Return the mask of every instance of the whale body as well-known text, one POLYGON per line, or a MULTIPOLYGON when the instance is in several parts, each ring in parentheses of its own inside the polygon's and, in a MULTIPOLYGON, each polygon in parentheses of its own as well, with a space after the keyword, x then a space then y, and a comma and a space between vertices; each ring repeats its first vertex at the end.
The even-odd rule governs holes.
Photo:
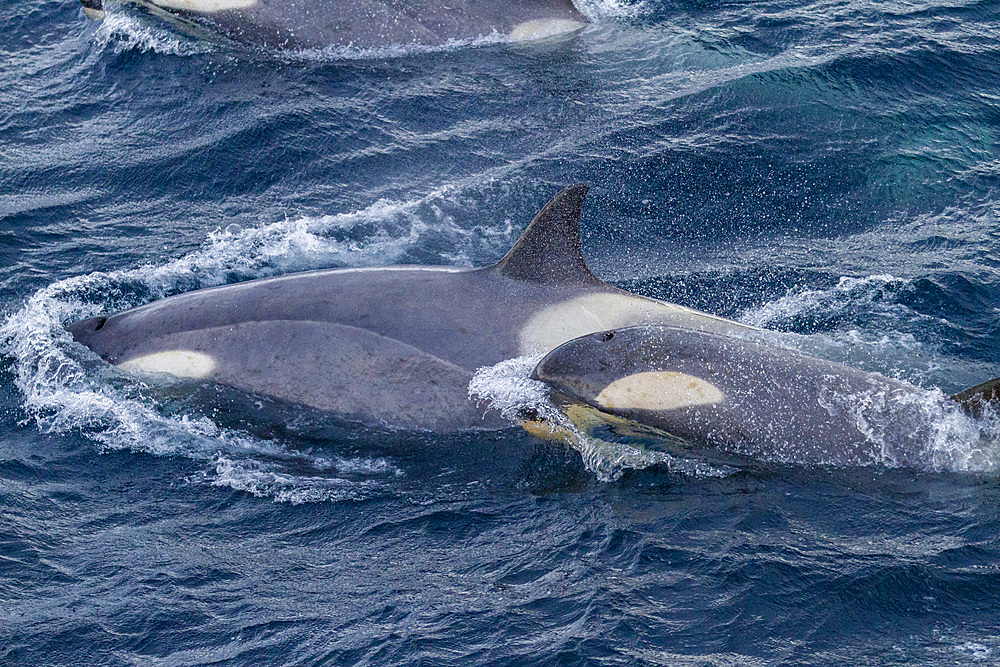
POLYGON ((402 266, 379 268, 322 270, 263 279, 181 294, 126 311, 69 324, 73 338, 123 370, 140 373, 163 373, 197 382, 212 382, 341 415, 349 419, 395 427, 449 431, 483 427, 508 427, 509 423, 468 398, 468 384, 476 370, 514 357, 544 352, 581 335, 610 328, 647 323, 667 324, 692 330, 726 332, 747 330, 744 325, 684 307, 635 295, 599 281, 586 266, 580 243, 579 220, 586 187, 580 184, 563 190, 539 212, 514 247, 496 265, 474 269, 402 266))
MULTIPOLYGON (((130 0, 153 11, 193 27, 208 28, 241 42, 272 48, 303 49, 342 47, 368 49, 393 45, 438 46, 454 40, 466 41, 496 35, 515 41, 540 38, 580 29, 588 20, 567 0, 383 0, 130 0)), ((102 0, 82 0, 89 17, 100 17, 102 0)))
POLYGON ((1000 380, 995 379, 949 398, 917 388, 913 384, 802 354, 762 341, 757 333, 719 333, 660 325, 640 325, 585 335, 553 349, 538 363, 531 376, 549 386, 554 401, 570 413, 574 404, 588 407, 589 428, 603 419, 612 426, 644 427, 664 435, 738 455, 786 462, 843 465, 906 465, 922 460, 935 435, 935 423, 945 414, 962 410, 977 415, 996 401, 1000 380))

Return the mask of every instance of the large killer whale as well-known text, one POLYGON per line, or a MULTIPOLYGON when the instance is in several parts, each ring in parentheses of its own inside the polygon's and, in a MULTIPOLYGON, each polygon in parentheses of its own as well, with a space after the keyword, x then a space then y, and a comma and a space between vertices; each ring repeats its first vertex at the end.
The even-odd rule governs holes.
POLYGON ((690 330, 722 333, 746 330, 745 326, 698 311, 629 293, 602 282, 587 267, 580 244, 579 220, 587 186, 575 185, 562 190, 536 215, 514 247, 496 264, 480 269, 408 266, 322 270, 262 279, 185 293, 125 311, 69 324, 73 338, 123 370, 166 374, 199 382, 212 382, 337 414, 353 420, 396 427, 442 431, 510 426, 505 420, 469 398, 468 387, 474 371, 510 358, 545 352, 584 334, 636 324, 665 324, 690 330))
MULTIPOLYGON (((577 30, 588 22, 569 0, 373 0, 131 0, 155 13, 180 22, 182 26, 207 28, 239 41, 266 47, 298 49, 307 48, 346 47, 368 49, 393 45, 438 46, 454 40, 471 40, 498 35, 514 41, 534 39, 577 30)), ((87 15, 95 19, 103 16, 103 0, 81 0, 87 15)))

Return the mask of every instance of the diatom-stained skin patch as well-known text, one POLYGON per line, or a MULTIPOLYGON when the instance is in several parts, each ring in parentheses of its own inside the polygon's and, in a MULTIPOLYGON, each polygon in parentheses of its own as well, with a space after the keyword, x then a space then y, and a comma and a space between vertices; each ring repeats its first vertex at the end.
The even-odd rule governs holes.
POLYGON ((212 13, 220 11, 235 9, 242 9, 251 7, 257 4, 257 0, 150 0, 154 5, 167 9, 197 12, 202 13, 212 13))
POLYGON ((610 409, 632 409, 656 411, 671 410, 687 407, 720 403, 724 397, 723 393, 714 385, 698 377, 679 372, 665 371, 636 373, 616 380, 604 388, 595 399, 600 406, 610 409))
POLYGON ((541 309, 534 313, 521 329, 519 339, 521 355, 528 355, 551 350, 566 342, 590 333, 622 327, 642 324, 665 323, 727 331, 736 330, 750 330, 747 326, 671 303, 659 301, 625 293, 595 292, 558 302, 541 309))
POLYGON ((541 39, 578 30, 583 27, 584 23, 568 19, 544 19, 527 21, 519 24, 512 29, 509 36, 512 41, 525 41, 541 39))
POLYGON ((151 373, 165 373, 179 377, 197 379, 202 379, 211 376, 216 367, 216 362, 210 355, 190 350, 171 350, 149 354, 131 359, 117 365, 120 369, 151 373))
POLYGON ((520 337, 521 353, 525 355, 550 350, 567 341, 592 332, 656 320, 658 315, 670 314, 684 311, 683 307, 625 295, 606 293, 595 293, 585 295, 551 305, 535 313, 522 329, 520 337))

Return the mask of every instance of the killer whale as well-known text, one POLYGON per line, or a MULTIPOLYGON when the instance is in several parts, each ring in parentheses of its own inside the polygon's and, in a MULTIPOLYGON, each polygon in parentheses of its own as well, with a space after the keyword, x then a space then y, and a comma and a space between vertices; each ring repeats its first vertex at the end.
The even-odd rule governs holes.
MULTIPOLYGON (((515 41, 534 39, 577 30, 588 22, 569 0, 508 0, 501 3, 490 0, 459 0, 420 2, 404 0, 192 0, 129 0, 155 13, 177 21, 183 26, 213 30, 237 41, 270 48, 303 49, 338 47, 369 49, 394 45, 438 46, 454 40, 469 40, 496 35, 515 41)), ((103 17, 103 0, 80 0, 90 18, 103 17)))
POLYGON ((936 421, 945 413, 962 409, 978 418, 989 405, 997 405, 1000 377, 949 397, 922 390, 906 382, 802 354, 760 340, 759 332, 721 333, 647 324, 588 334, 554 348, 537 364, 530 377, 547 385, 556 404, 588 431, 601 424, 635 431, 637 427, 730 454, 804 464, 862 465, 909 465, 923 460, 935 435, 936 421))
POLYGON ((437 431, 508 427, 510 423, 469 398, 468 386, 475 370, 515 357, 547 351, 578 336, 611 328, 647 323, 667 324, 690 330, 722 332, 745 331, 746 326, 685 307, 631 294, 600 281, 587 267, 580 243, 579 220, 587 186, 577 184, 561 191, 537 214, 513 248, 496 264, 482 268, 409 266, 311 271, 188 292, 115 314, 90 318, 67 326, 74 339, 124 371, 167 374, 197 382, 213 382, 373 424, 437 431))

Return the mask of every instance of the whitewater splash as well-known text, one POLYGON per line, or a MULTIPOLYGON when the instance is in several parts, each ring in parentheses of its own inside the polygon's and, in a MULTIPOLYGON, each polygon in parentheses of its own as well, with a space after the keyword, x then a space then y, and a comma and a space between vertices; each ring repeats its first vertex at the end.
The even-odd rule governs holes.
POLYGON ((211 52, 217 47, 209 41, 192 39, 173 33, 168 30, 149 24, 133 14, 109 8, 104 17, 97 25, 94 39, 99 47, 111 49, 115 54, 129 51, 152 52, 167 55, 189 56, 211 52))
POLYGON ((909 286, 909 281, 890 275, 879 274, 863 277, 842 276, 831 289, 794 289, 784 296, 743 313, 740 319, 744 323, 759 327, 772 327, 787 324, 793 320, 808 318, 829 320, 852 312, 869 311, 877 307, 894 315, 910 315, 914 313, 894 301, 895 296, 909 286))
POLYGON ((908 331, 899 329, 900 323, 922 330, 933 330, 941 321, 918 312, 900 302, 912 287, 911 281, 886 274, 877 274, 863 277, 841 276, 835 284, 827 288, 792 288, 783 296, 746 310, 737 317, 740 322, 769 330, 767 337, 769 342, 809 355, 818 356, 873 372, 879 372, 919 384, 924 381, 934 384, 938 379, 934 372, 942 370, 937 361, 940 356, 935 348, 908 331), (867 323, 864 330, 858 327, 859 320, 867 323), (814 332, 803 334, 788 332, 804 330, 814 332))

